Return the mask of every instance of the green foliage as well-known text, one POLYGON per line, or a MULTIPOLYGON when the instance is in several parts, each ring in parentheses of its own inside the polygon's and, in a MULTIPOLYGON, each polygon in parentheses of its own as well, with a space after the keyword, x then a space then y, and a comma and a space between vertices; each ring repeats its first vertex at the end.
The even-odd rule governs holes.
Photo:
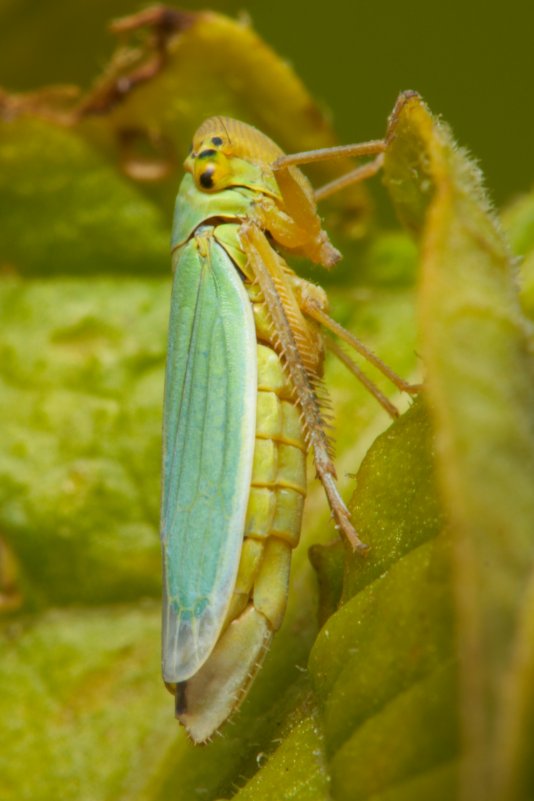
MULTIPOLYGON (((532 581, 534 558, 534 390, 530 318, 534 312, 534 200, 522 197, 502 217, 516 255, 521 256, 521 295, 517 288, 514 257, 484 196, 477 171, 416 95, 402 96, 390 121, 383 181, 401 220, 418 241, 419 257, 407 232, 371 233, 356 249, 349 239, 363 230, 368 208, 363 190, 354 190, 330 212, 341 249, 361 255, 351 266, 352 282, 328 287, 335 315, 404 376, 418 372, 418 352, 424 375, 423 394, 391 428, 370 397, 331 362, 326 377, 335 405, 340 479, 347 492, 359 467, 353 501, 353 520, 371 552, 363 559, 333 540, 325 502, 318 487, 311 486, 301 548, 295 556, 287 619, 246 702, 209 746, 194 749, 172 719, 172 703, 159 680, 159 454, 165 335, 170 276, 166 276, 170 201, 191 133, 206 114, 228 113, 258 125, 289 151, 328 145, 334 135, 296 76, 249 29, 212 13, 176 15, 174 30, 119 52, 95 90, 73 106, 44 95, 0 98, 0 228, 3 232, 0 287, 0 411, 4 422, 0 468, 0 637, 1 801, 128 799, 159 801, 234 798, 244 801, 412 801, 425 800, 526 801, 534 795, 534 778, 529 753, 534 717, 534 641, 532 581), (117 89, 134 76, 139 85, 117 102, 117 89)), ((332 178, 339 165, 316 179, 332 178)))
POLYGON ((124 181, 113 164, 72 129, 34 116, 30 113, 4 122, 0 129, 0 210, 3 236, 2 259, 17 271, 46 277, 55 274, 90 274, 116 272, 145 274, 165 272, 166 263, 162 256, 168 243, 168 233, 163 216, 158 209, 144 199, 137 188, 124 181), (114 236, 103 236, 111 217, 114 221, 114 236), (21 236, 20 224, 23 219, 28 221, 28 227, 21 236))

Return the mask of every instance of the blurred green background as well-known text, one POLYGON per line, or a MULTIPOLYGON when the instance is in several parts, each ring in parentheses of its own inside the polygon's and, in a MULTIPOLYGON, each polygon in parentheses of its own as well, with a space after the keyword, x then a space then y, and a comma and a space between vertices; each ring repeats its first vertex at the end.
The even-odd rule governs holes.
MULTIPOLYGON (((193 0, 175 5, 192 9, 209 8, 233 15, 248 13, 258 33, 292 64, 311 92, 331 109, 341 140, 353 141, 382 135, 386 118, 400 89, 418 89, 434 111, 442 115, 452 126, 459 142, 473 151, 486 175, 493 199, 500 204, 517 193, 528 189, 532 176, 532 147, 534 112, 532 81, 534 74, 533 44, 534 4, 524 0, 508 0, 507 4, 475 0, 450 0, 446 4, 422 0, 374 3, 355 0, 331 0, 320 5, 288 0, 193 0), (354 130, 354 108, 359 109, 359 129, 354 130)), ((70 82, 88 86, 104 65, 115 43, 106 29, 107 20, 151 5, 130 0, 0 0, 0 84, 11 90, 28 90, 47 83, 70 82)))
MULTIPOLYGON (((317 782, 338 801, 378 795, 391 780, 403 798, 415 798, 401 780, 427 778, 430 763, 441 794, 422 789, 419 799, 454 798, 456 713, 466 711, 445 681, 454 681, 456 640, 450 601, 468 567, 448 576, 448 543, 435 538, 441 526, 424 423, 408 414, 376 445, 358 479, 357 525, 374 550, 364 566, 355 559, 346 575, 346 603, 314 648, 309 673, 304 669, 316 631, 316 584, 305 546, 333 537, 319 482, 310 488, 302 548, 296 551, 288 616, 238 721, 208 748, 193 750, 173 722, 171 706, 159 680, 159 547, 157 536, 161 396, 170 270, 166 253, 170 220, 142 185, 132 185, 87 137, 38 123, 35 135, 15 142, 12 174, 0 161, 0 187, 7 222, 0 226, 0 247, 17 270, 5 272, 0 349, 7 402, 0 414, 9 443, 3 476, 5 533, 20 553, 22 594, 30 603, 1 630, 0 717, 0 800, 218 799, 253 779, 238 797, 261 799, 318 799, 317 782), (316 712, 323 702, 329 708, 324 720, 316 712)), ((481 2, 369 4, 332 0, 320 6, 287 0, 213 1, 209 7, 234 16, 245 9, 261 37, 292 64, 312 95, 330 109, 342 142, 380 136, 399 89, 416 88, 479 159, 495 200, 500 204, 532 183, 530 71, 534 7, 510 0, 505 11, 481 2)), ((504 513, 526 508, 532 469, 530 363, 522 336, 528 324, 508 325, 502 310, 516 291, 500 259, 495 270, 491 226, 470 199, 454 219, 432 216, 444 251, 438 263, 427 248, 420 321, 424 363, 456 415, 444 433, 467 443, 446 466, 463 490, 448 503, 469 518, 471 498, 482 499, 484 525, 474 524, 481 569, 468 586, 490 636, 483 656, 471 669, 479 686, 501 686, 502 663, 522 621, 523 587, 508 580, 509 562, 490 556, 500 546, 504 513), (483 594, 495 574, 497 591, 510 586, 510 625, 495 627, 497 599, 483 594), (468 315, 449 328, 450 300, 468 315), (483 325, 471 292, 481 292, 483 325), (479 393, 480 370, 492 392, 479 393)), ((0 84, 15 92, 68 81, 87 88, 108 63, 116 41, 105 29, 109 20, 144 8, 139 0, 0 0, 0 84)), ((360 260, 346 257, 346 274, 361 277, 330 292, 338 319, 355 331, 403 376, 411 376, 415 365, 414 246, 398 232, 360 244, 360 260)), ((328 379, 337 413, 340 476, 346 498, 358 460, 383 426, 372 399, 330 363, 328 379)), ((442 143, 427 141, 415 129, 396 140, 408 194, 396 203, 423 212, 442 143)), ((507 221, 516 255, 524 254, 525 304, 534 309, 532 196, 507 221)), ((316 552, 324 560, 325 615, 331 611, 341 574, 341 548, 316 552)), ((518 707, 528 711, 520 743, 532 743, 532 682, 518 683, 518 707)), ((518 527, 506 541, 519 551, 534 527, 511 514, 518 527)), ((467 168, 450 159, 447 190, 457 195, 467 168)), ((530 584, 531 547, 525 557, 510 559, 530 584)), ((19 588, 16 570, 3 581, 8 591, 19 588)), ((247 88, 262 103, 257 81, 247 88)), ((187 8, 200 9, 209 3, 191 0, 187 8)), ((219 57, 212 46, 209 73, 219 57)))

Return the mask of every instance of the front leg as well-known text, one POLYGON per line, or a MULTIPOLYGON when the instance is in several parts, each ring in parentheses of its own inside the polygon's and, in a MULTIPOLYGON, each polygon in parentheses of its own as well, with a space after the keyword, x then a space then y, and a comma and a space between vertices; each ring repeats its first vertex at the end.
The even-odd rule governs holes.
POLYGON ((315 209, 309 208, 306 215, 299 215, 292 209, 293 213, 282 210, 271 197, 264 196, 256 202, 254 216, 259 228, 270 233, 276 243, 283 247, 306 257, 316 264, 329 268, 333 267, 341 259, 341 254, 331 243, 326 232, 322 228, 320 219, 317 214, 315 209))

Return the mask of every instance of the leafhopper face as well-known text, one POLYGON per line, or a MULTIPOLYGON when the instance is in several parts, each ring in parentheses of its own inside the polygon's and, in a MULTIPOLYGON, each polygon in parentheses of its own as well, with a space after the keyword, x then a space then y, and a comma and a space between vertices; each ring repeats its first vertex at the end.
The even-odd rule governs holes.
MULTIPOLYGON (((284 615, 292 549, 298 544, 306 486, 306 456, 310 450, 338 528, 354 550, 365 551, 335 485, 335 471, 322 408, 323 325, 335 332, 369 358, 403 390, 412 390, 328 316, 325 292, 298 277, 287 265, 282 254, 288 250, 330 268, 341 256, 331 244, 318 216, 316 201, 352 181, 367 177, 380 168, 383 141, 286 157, 270 139, 252 127, 226 117, 209 118, 196 133, 177 197, 172 241, 174 276, 171 304, 164 409, 161 537, 164 568, 163 634, 162 664, 164 681, 176 698, 176 714, 195 743, 207 741, 241 702, 284 615), (347 155, 374 155, 375 159, 342 180, 315 192, 296 164, 347 155)), ((396 409, 369 383, 369 388, 393 415, 396 409)), ((342 357, 349 367, 356 367, 343 352, 342 357)))

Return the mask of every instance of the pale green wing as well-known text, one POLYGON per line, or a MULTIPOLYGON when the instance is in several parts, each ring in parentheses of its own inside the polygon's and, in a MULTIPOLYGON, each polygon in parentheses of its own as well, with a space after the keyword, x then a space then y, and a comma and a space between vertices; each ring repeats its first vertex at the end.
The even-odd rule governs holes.
POLYGON ((234 585, 240 556, 251 478, 255 431, 257 380, 255 328, 251 306, 239 273, 225 251, 208 234, 193 239, 178 252, 172 293, 165 395, 162 518, 162 541, 164 558, 163 673, 165 681, 172 683, 186 680, 194 674, 208 657, 218 638, 234 585))

